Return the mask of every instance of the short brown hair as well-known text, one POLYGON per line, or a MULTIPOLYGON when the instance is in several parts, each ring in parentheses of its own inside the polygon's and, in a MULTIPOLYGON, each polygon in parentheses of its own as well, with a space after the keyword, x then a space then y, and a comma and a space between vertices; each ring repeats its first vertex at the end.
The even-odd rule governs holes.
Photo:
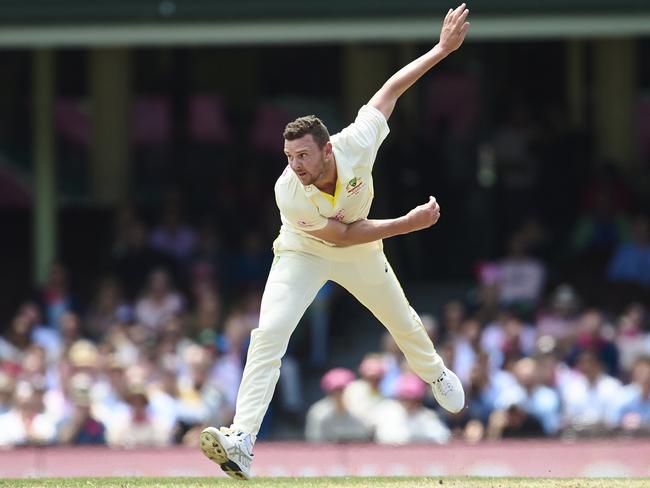
POLYGON ((324 123, 319 118, 314 115, 309 115, 307 116, 300 117, 286 125, 283 135, 284 139, 289 141, 298 139, 308 134, 311 134, 316 144, 321 148, 330 140, 330 135, 328 130, 324 123))

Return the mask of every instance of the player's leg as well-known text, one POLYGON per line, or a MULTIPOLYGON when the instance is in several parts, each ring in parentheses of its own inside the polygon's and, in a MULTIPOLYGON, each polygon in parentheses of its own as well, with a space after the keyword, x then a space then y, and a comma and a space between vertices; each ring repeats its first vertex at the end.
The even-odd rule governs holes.
POLYGON ((437 353, 418 315, 410 305, 393 270, 382 252, 378 251, 360 253, 353 262, 336 264, 332 278, 353 294, 362 304, 368 308, 389 331, 404 354, 411 368, 425 381, 431 384, 437 401, 447 410, 457 413, 464 405, 464 393, 460 382, 454 373, 446 368, 441 357, 437 353))
POLYGON ((272 397, 279 375, 281 360, 286 351, 289 339, 304 312, 326 280, 330 264, 319 257, 290 252, 276 254, 264 291, 261 304, 259 327, 252 332, 247 360, 237 398, 235 419, 231 428, 218 430, 213 427, 206 428, 201 435, 201 447, 206 456, 221 465, 222 469, 232 477, 247 479, 250 475, 250 464, 252 460, 252 445, 272 397))

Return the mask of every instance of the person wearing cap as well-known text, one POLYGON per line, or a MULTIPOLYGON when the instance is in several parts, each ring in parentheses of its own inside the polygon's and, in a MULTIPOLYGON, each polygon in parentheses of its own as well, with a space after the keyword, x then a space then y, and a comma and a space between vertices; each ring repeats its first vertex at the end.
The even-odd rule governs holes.
POLYGON ((371 431, 361 419, 350 411, 343 400, 343 393, 346 387, 355 380, 355 375, 351 370, 343 368, 336 368, 327 372, 321 379, 321 387, 326 396, 311 406, 307 412, 305 432, 305 439, 311 442, 346 442, 371 440, 371 431))
POLYGON ((434 411, 424 406, 423 401, 427 391, 427 384, 412 372, 404 372, 397 382, 396 399, 385 399, 374 408, 370 413, 375 430, 375 441, 382 444, 400 445, 412 443, 431 443, 444 444, 451 438, 451 432, 434 411))
POLYGON ((101 444, 105 444, 105 425, 95 417, 92 411, 92 406, 91 391, 93 384, 93 377, 86 373, 80 372, 74 375, 70 381, 70 387, 69 400, 71 404, 70 411, 60 425, 58 437, 59 442, 65 444, 86 445, 101 444))
POLYGON ((129 408, 126 413, 120 415, 107 425, 107 441, 110 446, 117 447, 140 447, 165 446, 171 443, 173 433, 170 428, 169 424, 159 417, 156 414, 150 406, 149 397, 144 384, 134 381, 128 384, 126 399, 129 408))

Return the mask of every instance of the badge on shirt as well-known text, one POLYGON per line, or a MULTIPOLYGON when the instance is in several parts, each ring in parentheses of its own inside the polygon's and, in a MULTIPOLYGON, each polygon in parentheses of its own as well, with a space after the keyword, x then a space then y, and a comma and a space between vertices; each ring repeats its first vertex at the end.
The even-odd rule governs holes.
POLYGON ((346 186, 346 192, 348 196, 358 193, 363 185, 363 181, 362 181, 361 177, 355 177, 350 180, 349 181, 346 186))

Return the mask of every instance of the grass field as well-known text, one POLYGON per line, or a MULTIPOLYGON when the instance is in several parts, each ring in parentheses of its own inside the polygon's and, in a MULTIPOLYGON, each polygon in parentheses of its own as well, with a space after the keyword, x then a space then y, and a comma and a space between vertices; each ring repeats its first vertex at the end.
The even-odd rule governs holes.
POLYGON ((0 480, 0 488, 157 488, 201 488, 240 487, 258 487, 289 488, 302 487, 317 488, 344 487, 367 488, 403 488, 430 487, 453 488, 534 488, 548 487, 569 488, 644 488, 650 487, 650 478, 561 479, 557 478, 486 478, 464 477, 432 477, 414 478, 384 477, 288 478, 260 478, 245 482, 219 477, 217 478, 70 478, 30 479, 24 480, 6 479, 0 480))

